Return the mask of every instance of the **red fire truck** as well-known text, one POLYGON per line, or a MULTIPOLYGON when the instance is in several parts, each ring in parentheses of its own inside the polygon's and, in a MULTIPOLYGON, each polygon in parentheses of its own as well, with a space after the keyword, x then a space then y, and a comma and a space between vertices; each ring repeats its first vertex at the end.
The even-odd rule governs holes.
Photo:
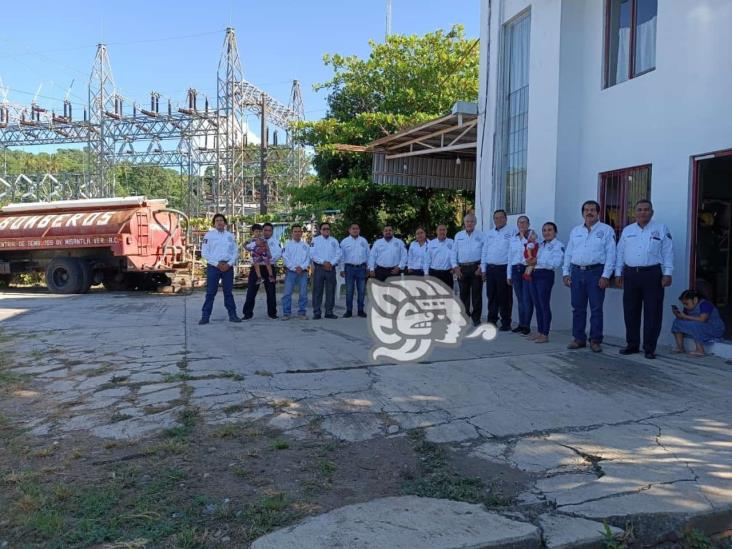
POLYGON ((188 219, 182 212, 168 208, 166 200, 153 200, 137 197, 71 200, 42 203, 21 203, 8 205, 0 209, 0 280, 7 285, 16 273, 44 272, 49 291, 56 293, 86 293, 93 284, 102 283, 108 290, 149 289, 156 285, 170 283, 167 274, 188 264, 185 231, 182 223, 188 219))

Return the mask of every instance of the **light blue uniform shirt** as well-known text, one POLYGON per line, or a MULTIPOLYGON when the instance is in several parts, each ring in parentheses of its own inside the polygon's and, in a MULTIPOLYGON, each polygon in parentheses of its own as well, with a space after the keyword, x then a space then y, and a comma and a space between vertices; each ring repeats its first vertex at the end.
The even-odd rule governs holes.
POLYGON ((583 224, 572 229, 566 248, 563 269, 563 276, 569 276, 571 272, 571 265, 588 266, 598 264, 604 265, 602 277, 609 278, 615 268, 616 250, 614 230, 610 226, 598 221, 589 229, 583 224))
POLYGON ((500 229, 492 228, 485 233, 485 239, 482 251, 481 268, 483 272, 487 272, 487 265, 505 265, 510 264, 509 257, 509 249, 513 238, 517 233, 516 227, 506 225, 500 229))
POLYGON ((475 228, 472 233, 468 234, 465 230, 460 231, 455 236, 451 259, 453 268, 463 263, 481 262, 483 247, 485 240, 485 236, 483 232, 475 228))
POLYGON ((208 265, 215 266, 221 261, 225 261, 231 266, 235 265, 238 255, 238 248, 235 240, 233 234, 225 230, 222 232, 212 227, 204 236, 201 251, 201 255, 206 261, 208 265))
POLYGON ((673 246, 670 232, 664 224, 652 220, 642 229, 636 222, 624 228, 617 246, 617 255, 615 267, 615 276, 622 276, 622 266, 639 267, 661 265, 663 276, 672 276, 673 268, 673 246))
POLYGON ((429 242, 427 241, 421 246, 417 240, 411 242, 408 251, 407 268, 414 270, 423 270, 429 242))
POLYGON ((563 266, 565 248, 562 242, 555 238, 549 242, 543 241, 539 247, 535 269, 540 269, 555 270, 563 266))
POLYGON ((369 270, 374 271, 376 266, 393 268, 397 266, 401 269, 405 269, 407 262, 407 251, 404 242, 400 239, 393 237, 388 243, 384 238, 378 239, 372 246, 368 262, 369 270))
POLYGON ((446 238, 441 241, 437 238, 428 242, 425 258, 424 270, 427 274, 429 269, 438 270, 448 270, 452 268, 452 250, 454 246, 454 240, 450 238, 446 238))
POLYGON ((345 264, 358 265, 367 264, 370 250, 367 240, 363 237, 359 236, 354 238, 350 235, 341 240, 340 244, 342 261, 340 265, 344 268, 345 264))
POLYGON ((295 271, 297 267, 301 267, 303 270, 307 270, 310 264, 310 246, 301 239, 298 243, 294 240, 289 240, 285 246, 282 255, 285 266, 289 271, 295 271))
MULTIPOLYGON (((280 245, 278 240, 272 237, 265 239, 269 247, 270 253, 272 257, 271 261, 273 264, 282 257, 282 249, 280 245)), ((245 246, 247 250, 252 251, 256 246, 255 242, 251 241, 250 243, 245 246)))
POLYGON ((319 235, 314 238, 311 245, 310 257, 315 264, 322 264, 326 262, 330 262, 334 266, 340 262, 341 256, 341 250, 340 245, 337 239, 333 237, 326 237, 319 235))

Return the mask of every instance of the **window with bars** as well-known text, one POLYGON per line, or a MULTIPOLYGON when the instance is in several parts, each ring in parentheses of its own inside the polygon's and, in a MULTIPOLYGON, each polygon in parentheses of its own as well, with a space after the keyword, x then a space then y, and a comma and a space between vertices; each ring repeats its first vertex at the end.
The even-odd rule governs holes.
POLYGON ((655 66, 656 56, 656 27, 658 0, 605 0, 605 37, 604 60, 605 70, 604 87, 610 87, 653 70, 655 66))
POLYGON ((499 194, 498 199, 502 207, 510 214, 523 213, 525 209, 527 165, 528 119, 530 23, 530 12, 504 25, 503 49, 499 119, 501 123, 500 169, 497 173, 499 177, 499 194))
POLYGON ((635 222, 635 205, 638 200, 645 199, 650 199, 651 187, 651 165, 645 165, 636 167, 600 173, 600 193, 599 200, 601 207, 602 221, 611 226, 615 231, 617 240, 625 226, 635 222))

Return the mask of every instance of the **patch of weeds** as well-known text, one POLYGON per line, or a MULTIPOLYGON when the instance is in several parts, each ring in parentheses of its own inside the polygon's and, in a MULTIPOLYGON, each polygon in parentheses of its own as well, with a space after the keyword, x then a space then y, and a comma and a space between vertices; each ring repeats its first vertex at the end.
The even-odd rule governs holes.
POLYGON ((236 438, 240 433, 240 427, 235 424, 226 424, 215 428, 211 435, 216 438, 236 438))
POLYGON ((337 467, 335 463, 331 461, 326 460, 322 460, 318 462, 318 470, 321 475, 329 479, 333 476, 337 469, 337 467))
POLYGON ((323 482, 318 480, 312 479, 305 479, 300 482, 300 486, 303 494, 306 498, 312 497, 320 494, 329 489, 331 486, 329 482, 323 482))
POLYGON ((241 412, 246 408, 242 405, 238 404, 239 405, 233 405, 227 406, 223 408, 223 412, 228 415, 237 414, 235 413, 241 412))
POLYGON ((116 375, 111 378, 109 383, 114 384, 112 385, 120 384, 126 382, 129 378, 129 376, 121 375, 116 375))
POLYGON ((0 391, 5 390, 9 390, 14 389, 21 385, 27 376, 22 375, 12 372, 5 370, 0 370, 0 391))
POLYGON ((195 408, 186 408, 178 414, 178 420, 181 425, 163 430, 163 435, 168 438, 183 440, 187 439, 192 432, 199 418, 200 414, 199 410, 195 408))
POLYGON ((256 375, 266 377, 273 377, 273 373, 267 370, 257 370, 253 373, 256 375))
POLYGON ((171 407, 168 405, 157 405, 159 406, 152 405, 148 405, 143 408, 144 415, 152 415, 160 413, 169 409, 171 407))
POLYGON ((176 365, 179 369, 184 370, 188 368, 187 358, 183 358, 178 361, 177 361, 176 365))
POLYGON ((170 383, 174 382, 178 382, 194 380, 195 377, 184 372, 181 372, 173 374, 168 373, 163 376, 162 382, 170 383))
POLYGON ((473 503, 482 503, 490 507, 505 506, 510 503, 507 499, 499 495, 490 493, 481 478, 473 478, 462 475, 453 469, 449 464, 441 447, 426 440, 422 431, 416 430, 409 433, 410 438, 418 455, 417 475, 406 476, 402 489, 406 494, 442 499, 448 499, 473 503))
POLYGON ((245 525, 244 529, 244 533, 248 541, 253 540, 270 532, 294 520, 299 514, 292 509, 289 501, 285 494, 279 493, 274 495, 262 498, 257 503, 245 505, 243 516, 245 525))
POLYGON ((629 545, 626 541, 629 535, 627 532, 622 536, 620 538, 616 538, 607 522, 603 522, 603 529, 602 533, 603 537, 603 545, 605 549, 628 549, 629 545))
POLYGON ((288 400, 278 400, 280 401, 275 401, 271 403, 270 404, 274 411, 281 411, 288 408, 292 406, 292 402, 288 400))
POLYGON ((245 479, 251 479, 253 475, 251 471, 244 467, 239 465, 232 467, 232 473, 236 476, 245 479))
POLYGON ((134 416, 127 414, 115 412, 110 418, 110 423, 115 423, 127 420, 132 418, 134 416))
POLYGON ((219 377, 221 378, 230 379, 236 381, 242 381, 245 379, 244 376, 236 372, 230 370, 222 373, 219 377))
POLYGON ((58 445, 51 445, 49 446, 38 450, 32 454, 33 457, 44 458, 49 457, 55 454, 58 448, 58 445))
POLYGON ((713 546, 711 539, 707 537, 704 533, 696 529, 685 532, 682 541, 684 549, 711 549, 713 546))
POLYGON ((174 454, 176 455, 184 453, 187 449, 188 445, 185 439, 174 438, 172 439, 163 441, 144 448, 143 452, 148 455, 165 455, 174 454))
POLYGON ((206 545, 208 538, 208 533, 206 530, 200 531, 199 528, 187 526, 174 535, 171 539, 171 547, 174 547, 178 549, 203 549, 206 545))
POLYGON ((282 439, 275 439, 272 443, 272 448, 276 450, 282 450, 287 449, 289 448, 289 444, 286 440, 282 439))
POLYGON ((111 365, 108 364, 101 366, 92 369, 84 370, 78 372, 79 375, 85 375, 91 377, 102 375, 112 370, 113 368, 111 365))

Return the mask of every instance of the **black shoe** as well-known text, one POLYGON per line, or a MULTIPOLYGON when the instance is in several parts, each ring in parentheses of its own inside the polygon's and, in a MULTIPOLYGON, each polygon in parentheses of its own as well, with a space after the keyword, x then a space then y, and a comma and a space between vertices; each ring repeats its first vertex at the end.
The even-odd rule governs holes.
POLYGON ((531 329, 528 327, 523 327, 521 333, 523 335, 527 335, 531 333, 531 329))
POLYGON ((343 316, 343 318, 351 318, 353 316, 351 311, 347 311, 343 316))
POLYGON ((635 354, 640 352, 639 348, 635 347, 626 346, 626 347, 619 350, 619 354, 624 355, 628 355, 635 354))
POLYGON ((326 314, 323 316, 327 319, 337 319, 338 317, 338 316, 331 313, 327 314, 326 314))
POLYGON ((321 315, 319 314, 314 314, 312 318, 314 319, 312 320, 319 320, 321 319, 321 315))
POLYGON ((357 315, 359 317, 363 318, 367 318, 367 314, 363 311, 359 311, 357 315))
POLYGON ((229 316, 229 321, 232 322, 237 323, 241 323, 242 321, 242 319, 235 315, 230 317, 229 316))
POLYGON ((645 358, 647 359, 651 359, 651 360, 656 358, 656 356, 655 352, 645 352, 645 358))
POLYGON ((250 315, 244 314, 242 318, 245 321, 249 320, 254 317, 252 316, 254 315, 250 315))
POLYGON ((517 327, 512 329, 511 331, 514 333, 520 333, 523 331, 523 327, 521 326, 517 326, 517 327))
MULTIPOLYGON (((498 331, 505 332, 511 331, 511 329, 510 325, 502 325, 498 330, 498 331)), ((523 328, 522 329, 523 331, 523 328)))
POLYGON ((279 318, 278 315, 274 314, 276 315, 268 315, 270 319, 271 319, 275 320, 279 318))
POLYGON ((473 326, 475 327, 479 326, 481 322, 480 321, 480 320, 476 321, 473 321, 473 326))
POLYGON ((207 318, 201 318, 198 323, 200 325, 204 325, 209 323, 209 319, 207 318))

